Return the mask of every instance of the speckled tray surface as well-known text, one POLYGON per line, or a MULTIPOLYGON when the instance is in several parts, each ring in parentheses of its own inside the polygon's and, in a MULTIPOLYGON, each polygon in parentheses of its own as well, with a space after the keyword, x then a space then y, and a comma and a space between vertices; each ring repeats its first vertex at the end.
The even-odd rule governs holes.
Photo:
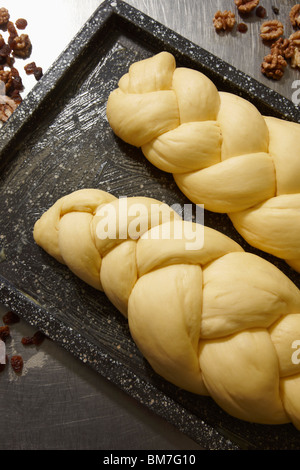
MULTIPOLYGON (((220 89, 236 93, 250 100, 264 113, 300 122, 300 111, 292 103, 126 4, 118 1, 104 1, 53 66, 36 85, 0 132, 0 179, 1 191, 0 218, 1 222, 0 243, 0 302, 15 310, 22 317, 129 394, 177 427, 206 449, 214 450, 247 449, 300 449, 300 434, 291 425, 277 426, 254 425, 237 420, 227 415, 208 397, 198 397, 178 389, 156 375, 138 351, 130 336, 127 323, 102 293, 90 288, 35 245, 32 236, 33 223, 60 197, 80 188, 93 187, 112 192, 116 196, 147 196, 162 200, 169 204, 189 202, 177 188, 171 176, 156 169, 142 157, 139 151, 125 144, 114 136, 106 119, 106 103, 108 96, 131 63, 166 49, 175 55, 177 64, 197 69, 208 75, 220 89)), ((226 215, 205 213, 205 224, 215 228, 235 239, 248 251, 257 252, 246 244, 235 231, 226 215)), ((258 253, 278 266, 299 286, 299 276, 280 261, 262 253, 258 253)))

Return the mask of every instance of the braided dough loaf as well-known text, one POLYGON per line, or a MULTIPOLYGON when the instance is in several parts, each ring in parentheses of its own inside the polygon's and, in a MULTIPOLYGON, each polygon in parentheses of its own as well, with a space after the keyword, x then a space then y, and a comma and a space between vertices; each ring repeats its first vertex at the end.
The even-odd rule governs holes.
POLYGON ((150 198, 128 198, 125 214, 123 201, 101 190, 87 189, 77 191, 59 199, 35 224, 34 235, 36 243, 62 263, 66 264, 77 276, 97 289, 104 291, 110 300, 128 320, 131 334, 137 346, 156 372, 177 386, 197 394, 209 395, 229 414, 246 421, 274 424, 291 422, 300 430, 300 364, 292 358, 296 341, 300 341, 300 292, 290 279, 272 264, 256 255, 244 251, 241 246, 226 236, 210 228, 184 221, 168 206, 150 198), (204 242, 191 248, 186 242, 192 239, 186 227, 198 236, 197 228, 204 231, 204 242), (140 227, 138 236, 134 239, 129 234, 131 225, 140 227), (105 237, 103 220, 110 227, 105 237))
POLYGON ((146 158, 157 167, 174 175, 175 182, 184 194, 195 204, 204 204, 206 210, 228 214, 236 229, 250 245, 287 261, 295 270, 300 271, 300 124, 289 122, 272 117, 265 117, 248 101, 231 93, 219 92, 211 80, 199 71, 176 66, 174 57, 165 51, 150 58, 134 63, 120 80, 117 89, 110 94, 107 105, 107 118, 115 134, 128 143, 141 148, 146 158))

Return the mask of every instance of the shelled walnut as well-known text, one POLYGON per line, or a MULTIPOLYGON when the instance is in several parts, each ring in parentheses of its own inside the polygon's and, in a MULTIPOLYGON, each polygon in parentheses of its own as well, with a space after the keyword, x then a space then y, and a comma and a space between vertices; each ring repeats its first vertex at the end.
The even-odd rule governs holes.
POLYGON ((16 102, 18 105, 22 100, 20 93, 24 89, 23 85, 22 80, 17 69, 13 67, 9 70, 0 70, 0 80, 3 85, 4 83, 4 92, 0 94, 5 94, 16 102))
POLYGON ((294 49, 294 52, 291 58, 291 67, 294 68, 300 68, 300 30, 292 34, 291 34, 289 39, 293 45, 294 49))
POLYGON ((275 54, 283 56, 285 59, 289 59, 293 57, 295 50, 295 46, 292 40, 285 38, 279 38, 276 42, 271 45, 271 54, 275 54))
POLYGON ((7 24, 7 30, 9 34, 8 43, 9 46, 11 47, 14 40, 18 37, 18 33, 13 22, 11 21, 10 20, 7 24))
POLYGON ((289 39, 293 44, 296 47, 300 48, 300 29, 299 31, 295 31, 297 32, 291 34, 289 38, 289 39))
POLYGON ((280 21, 276 20, 268 20, 261 25, 260 34, 261 38, 266 41, 273 41, 277 39, 281 36, 283 35, 284 29, 283 25, 280 21))
POLYGON ((7 121, 17 107, 17 105, 15 101, 7 96, 0 95, 0 121, 5 122, 7 121))
POLYGON ((300 49, 296 48, 295 47, 295 51, 291 59, 291 67, 294 68, 300 68, 300 49))
POLYGON ((261 72, 268 77, 273 79, 278 80, 283 76, 287 63, 285 59, 282 55, 274 53, 273 54, 269 54, 265 56, 261 65, 261 72))
POLYGON ((22 58, 24 59, 29 57, 30 56, 32 47, 31 42, 28 35, 26 34, 20 34, 22 35, 16 37, 12 43, 12 45, 13 55, 17 57, 22 58))
POLYGON ((0 26, 3 26, 7 24, 9 20, 10 16, 8 10, 6 8, 2 7, 1 9, 0 7, 0 26))
POLYGON ((294 28, 300 27, 300 4, 295 4, 291 9, 289 15, 291 23, 294 28))
POLYGON ((215 13, 213 21, 214 26, 217 32, 218 31, 224 30, 222 31, 231 30, 234 26, 236 21, 235 16, 233 12, 226 10, 222 12, 220 10, 215 13))
POLYGON ((235 0, 235 4, 237 7, 239 12, 242 13, 249 13, 257 7, 259 3, 259 0, 235 0))

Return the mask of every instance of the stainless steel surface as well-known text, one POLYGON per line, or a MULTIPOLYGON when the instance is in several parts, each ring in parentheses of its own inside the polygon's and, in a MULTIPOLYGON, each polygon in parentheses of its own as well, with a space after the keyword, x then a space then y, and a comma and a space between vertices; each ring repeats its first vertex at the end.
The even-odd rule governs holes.
MULTIPOLYGON (((18 377, 8 366, 5 371, 0 373, 0 449, 155 449, 200 450, 196 444, 164 421, 141 406, 51 341, 47 340, 38 347, 21 345, 21 337, 33 334, 33 328, 22 321, 18 324, 11 326, 11 337, 7 342, 8 354, 23 354, 25 363, 22 375, 18 377)), ((269 51, 259 38, 259 28, 262 21, 253 14, 247 19, 237 17, 238 21, 246 22, 249 28, 246 34, 236 32, 216 34, 212 24, 213 15, 218 10, 230 9, 236 11, 233 0, 204 1, 194 0, 127 0, 128 3, 265 84, 289 99, 294 97, 296 82, 300 77, 300 72, 288 67, 282 80, 278 82, 270 81, 260 73, 260 66, 263 56, 269 51)), ((35 83, 33 76, 26 76, 23 71, 24 64, 33 60, 46 71, 102 1, 96 0, 54 0, 50 2, 41 2, 37 0, 9 0, 4 6, 10 11, 12 22, 21 17, 28 19, 27 32, 32 40, 33 48, 30 60, 16 62, 16 67, 20 69, 25 87, 24 98, 35 83)), ((288 13, 294 2, 286 0, 279 1, 265 0, 260 2, 267 10, 269 19, 276 17, 270 7, 276 5, 280 10, 278 17, 285 24, 287 36, 292 33, 288 20, 288 13)), ((0 319, 7 309, 0 306, 0 319)))
POLYGON ((283 78, 279 82, 266 78, 261 72, 260 67, 263 57, 270 52, 270 47, 262 42, 260 36, 260 27, 263 22, 270 19, 278 19, 284 24, 284 37, 289 37, 294 31, 289 19, 289 11, 296 2, 292 0, 260 0, 259 5, 266 9, 267 15, 265 19, 258 18, 254 11, 247 17, 239 15, 233 0, 206 0, 202 1, 192 0, 128 0, 127 3, 135 7, 174 30, 183 36, 242 71, 273 89, 287 98, 291 100, 295 91, 292 87, 295 80, 299 80, 300 76, 299 70, 293 70, 288 66, 283 78), (248 27, 247 34, 240 33, 234 28, 232 32, 216 33, 212 21, 214 14, 218 11, 231 10, 236 14, 236 23, 245 23, 248 27), (273 12, 272 7, 276 7, 280 10, 278 16, 273 12))
MULTIPOLYGON (((260 37, 260 27, 263 21, 270 19, 279 19, 284 25, 284 33, 287 38, 294 31, 289 21, 289 11, 295 2, 291 0, 261 0, 260 5, 265 7, 268 16, 263 20, 257 17, 253 11, 248 18, 239 16, 233 0, 200 1, 196 0, 126 0, 129 4, 217 56, 291 100, 295 91, 293 84, 300 76, 299 70, 294 70, 287 66, 283 79, 277 82, 262 75, 260 67, 263 58, 270 50, 269 46, 263 43, 260 37), (247 33, 243 34, 236 31, 221 33, 217 34, 213 26, 212 19, 217 10, 230 10, 235 12, 237 23, 242 22, 246 23, 248 27, 247 33), (274 14, 272 7, 276 7, 280 10, 278 15, 274 14)), ((6 6, 10 11, 12 20, 24 16, 28 21, 27 31, 33 43, 32 59, 46 71, 94 11, 103 2, 99 0, 54 0, 50 2, 40 2, 36 0, 28 0, 24 2, 17 0, 9 0, 6 6)), ((35 83, 34 78, 23 73, 25 88, 24 97, 35 83)), ((23 63, 19 59, 20 69, 24 68, 23 63)))

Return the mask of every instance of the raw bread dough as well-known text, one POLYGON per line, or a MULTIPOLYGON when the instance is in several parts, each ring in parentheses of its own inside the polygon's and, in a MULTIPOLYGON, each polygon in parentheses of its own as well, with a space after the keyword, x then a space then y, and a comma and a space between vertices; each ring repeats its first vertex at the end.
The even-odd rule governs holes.
POLYGON ((267 424, 292 423, 300 430, 300 361, 293 361, 293 343, 300 340, 300 290, 277 267, 262 258, 244 251, 239 244, 214 229, 182 220, 169 206, 149 198, 127 198, 125 207, 123 198, 118 199, 104 191, 93 189, 84 189, 64 196, 43 214, 34 226, 34 238, 37 244, 60 262, 66 264, 77 276, 97 289, 103 290, 111 301, 128 320, 131 334, 138 347, 156 372, 177 386, 197 394, 209 395, 228 413, 243 420, 267 424), (193 244, 192 234, 197 243, 193 244))
POLYGON ((173 56, 166 51, 131 65, 128 72, 120 79, 118 88, 109 95, 107 106, 107 118, 115 134, 125 141, 141 149, 146 158, 161 170, 172 173, 179 188, 193 203, 203 204, 206 210, 228 214, 236 229, 250 245, 287 261, 295 270, 300 271, 300 124, 285 121, 277 118, 264 116, 248 101, 231 93, 219 92, 211 80, 201 72, 183 67, 177 67, 173 56))

